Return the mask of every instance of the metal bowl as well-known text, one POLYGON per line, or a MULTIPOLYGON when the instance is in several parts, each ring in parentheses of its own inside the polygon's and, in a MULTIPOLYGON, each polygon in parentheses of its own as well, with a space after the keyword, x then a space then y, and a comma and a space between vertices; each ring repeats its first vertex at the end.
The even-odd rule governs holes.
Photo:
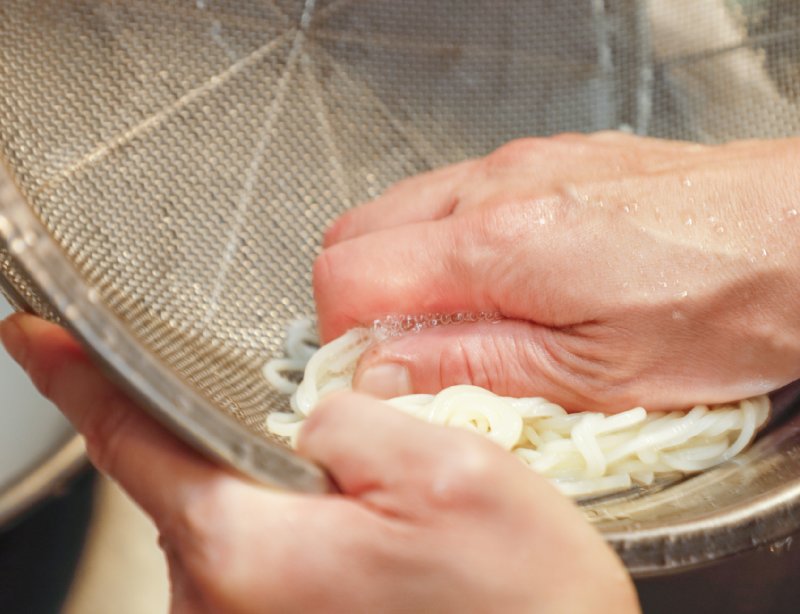
MULTIPOLYGON (((653 136, 712 142, 751 136, 783 136, 800 132, 799 90, 793 78, 799 47, 793 4, 774 0, 629 0, 569 2, 495 0, 418 2, 328 0, 209 2, 6 0, 0 7, 0 267, 11 301, 70 327, 111 375, 164 424, 208 454, 265 483, 314 493, 329 488, 326 476, 265 433, 265 416, 286 404, 260 377, 263 361, 281 352, 287 322, 313 311, 309 273, 323 227, 337 214, 406 175, 488 151, 514 137, 619 128, 653 136)), ((788 420, 763 436, 747 454, 717 469, 656 492, 586 504, 584 509, 636 574, 664 574, 779 540, 799 529, 796 422, 788 420)))

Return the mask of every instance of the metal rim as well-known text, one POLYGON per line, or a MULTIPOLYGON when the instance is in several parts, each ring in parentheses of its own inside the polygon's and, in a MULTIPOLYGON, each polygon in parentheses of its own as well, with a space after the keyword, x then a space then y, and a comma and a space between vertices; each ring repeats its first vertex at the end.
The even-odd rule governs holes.
POLYGON ((330 492, 333 486, 327 474, 315 465, 284 448, 260 438, 230 417, 217 410, 186 383, 165 375, 169 370, 159 360, 136 343, 124 326, 100 301, 82 279, 25 201, 4 162, 0 160, 0 238, 37 292, 78 338, 99 363, 155 418, 185 439, 220 462, 266 485, 309 493, 330 492))
POLYGON ((630 573, 636 577, 645 577, 683 571, 713 563, 729 557, 778 542, 797 532, 800 527, 800 417, 795 416, 792 420, 760 439, 744 454, 724 464, 693 477, 681 484, 630 505, 609 505, 598 520, 597 526, 624 561, 630 573), (761 478, 760 488, 735 502, 720 505, 717 510, 699 512, 693 507, 720 489, 729 489, 734 493, 747 479, 737 479, 748 471, 748 467, 761 478), (687 517, 681 521, 656 523, 646 518, 647 510, 667 500, 678 513, 684 505, 687 517), (619 525, 641 524, 634 530, 626 530, 619 525), (619 513, 623 514, 624 524, 614 516, 619 513))

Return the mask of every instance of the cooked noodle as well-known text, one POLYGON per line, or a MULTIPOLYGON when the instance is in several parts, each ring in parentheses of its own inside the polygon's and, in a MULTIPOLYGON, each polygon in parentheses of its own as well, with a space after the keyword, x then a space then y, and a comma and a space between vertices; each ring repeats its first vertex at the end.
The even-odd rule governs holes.
MULTIPOLYGON (((391 399, 386 402, 407 413, 436 424, 457 426, 479 432, 514 454, 528 466, 551 479, 564 494, 579 497, 629 488, 633 484, 650 485, 659 475, 699 472, 732 458, 747 446, 768 417, 770 405, 768 397, 763 396, 711 407, 700 405, 686 411, 648 413, 642 406, 611 415, 593 412, 568 413, 561 407, 542 398, 520 398, 502 397, 482 388, 469 385, 456 385, 435 394, 414 394, 391 399)), ((303 422, 322 397, 333 391, 350 388, 358 359, 376 336, 371 329, 354 329, 318 350, 312 322, 299 320, 291 325, 287 337, 287 358, 272 359, 264 367, 265 378, 279 392, 291 395, 291 413, 271 413, 267 419, 267 428, 271 433, 288 439, 293 447, 303 422), (301 371, 305 373, 300 384, 295 383, 301 371)))

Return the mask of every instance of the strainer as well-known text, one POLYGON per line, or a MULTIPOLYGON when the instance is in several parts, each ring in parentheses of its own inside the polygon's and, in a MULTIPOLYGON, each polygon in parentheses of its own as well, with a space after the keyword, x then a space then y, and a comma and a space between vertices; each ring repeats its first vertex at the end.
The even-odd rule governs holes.
MULTIPOLYGON (((800 4, 789 0, 438 0, 242 0, 235 2, 204 0, 3 0, 0 10, 0 268, 4 292, 17 305, 69 326, 109 371, 159 419, 210 455, 267 484, 304 491, 326 490, 327 477, 265 433, 265 416, 286 402, 266 385, 259 369, 268 358, 281 354, 287 322, 313 312, 309 273, 323 227, 345 208, 379 194, 387 185, 407 175, 489 151, 517 136, 619 128, 654 136, 713 142, 748 136, 783 136, 800 131, 800 4)), ((799 508, 798 454, 782 457, 775 450, 782 445, 800 453, 800 437, 788 427, 764 438, 745 459, 663 491, 584 507, 636 573, 652 573, 698 563, 780 538, 797 528, 798 521, 777 512, 799 508), (714 516, 698 497, 698 483, 722 495, 733 481, 738 489, 714 516), (745 477, 765 464, 786 479, 778 482, 745 477), (760 525, 756 532, 742 527, 741 513, 760 525)))

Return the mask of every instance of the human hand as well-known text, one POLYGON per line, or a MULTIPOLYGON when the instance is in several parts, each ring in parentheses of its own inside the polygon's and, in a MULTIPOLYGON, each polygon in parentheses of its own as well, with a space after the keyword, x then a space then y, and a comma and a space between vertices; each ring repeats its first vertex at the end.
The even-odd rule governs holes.
POLYGON ((115 478, 156 522, 169 566, 172 583, 173 612, 198 614, 204 612, 529 612, 622 614, 639 611, 632 585, 619 560, 575 508, 549 484, 495 445, 465 431, 427 425, 366 397, 351 394, 329 397, 310 417, 300 439, 300 452, 328 469, 342 490, 342 495, 314 496, 275 492, 235 476, 205 460, 152 421, 93 367, 79 346, 63 329, 30 316, 17 315, 0 324, 0 336, 12 356, 25 368, 41 392, 57 404, 86 438, 89 456, 100 470, 115 478))
POLYGON ((363 356, 354 379, 354 387, 386 398, 412 392, 434 392, 453 384, 472 383, 509 396, 544 396, 570 409, 623 410, 641 404, 652 410, 681 408, 697 403, 726 402, 767 392, 800 377, 800 140, 748 141, 713 147, 609 133, 513 141, 490 155, 400 182, 378 199, 348 212, 331 227, 313 273, 322 339, 328 341, 355 325, 367 325, 389 314, 498 312, 504 320, 433 328, 381 342, 363 356))

